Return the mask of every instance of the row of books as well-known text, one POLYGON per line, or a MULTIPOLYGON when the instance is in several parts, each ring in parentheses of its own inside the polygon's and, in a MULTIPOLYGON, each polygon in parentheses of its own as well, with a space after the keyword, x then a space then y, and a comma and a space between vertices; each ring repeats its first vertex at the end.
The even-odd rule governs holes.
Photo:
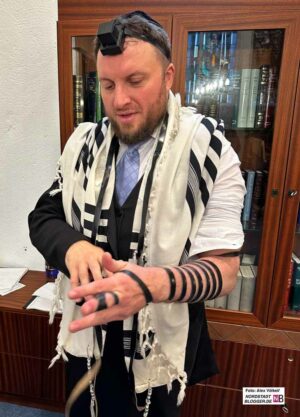
POLYGON ((268 176, 268 170, 259 171, 261 170, 246 170, 241 172, 245 181, 246 189, 246 194, 244 200, 244 206, 242 212, 242 222, 244 229, 256 229, 261 226, 263 218, 265 200, 267 184, 268 176))
POLYGON ((96 122, 100 120, 103 115, 103 108, 100 95, 100 87, 96 71, 92 71, 82 75, 73 75, 73 93, 74 125, 78 127, 78 124, 85 121, 96 122))
POLYGON ((277 75, 278 71, 277 68, 269 65, 263 65, 259 68, 245 68, 241 70, 240 75, 241 76, 240 85, 239 98, 237 106, 237 128, 268 128, 272 126, 276 101, 277 83, 278 79, 277 75))
MULTIPOLYGON (((205 302, 206 307, 213 308, 218 308, 236 311, 252 312, 253 308, 257 273, 257 266, 252 263, 257 261, 255 255, 243 254, 241 260, 241 264, 237 278, 237 282, 235 287, 229 295, 218 297, 213 300, 209 300, 205 302)), ((283 313, 300 313, 300 258, 293 252, 289 268, 288 279, 282 309, 283 313)))
POLYGON ((295 311, 296 312, 300 312, 300 259, 294 252, 291 258, 286 289, 283 305, 282 310, 283 308, 283 313, 289 310, 295 311))
POLYGON ((254 262, 256 257, 253 255, 243 254, 241 264, 237 278, 237 282, 235 287, 232 292, 228 295, 222 296, 217 298, 213 300, 209 300, 205 302, 206 307, 213 308, 218 308, 236 311, 252 312, 253 308, 254 299, 256 282, 257 270, 257 266, 251 262, 254 262))
POLYGON ((191 106, 197 107, 198 112, 214 118, 223 118, 226 128, 269 128, 273 123, 279 68, 280 56, 282 45, 282 32, 270 31, 250 31, 190 32, 188 38, 187 62, 186 71, 186 103, 191 106))

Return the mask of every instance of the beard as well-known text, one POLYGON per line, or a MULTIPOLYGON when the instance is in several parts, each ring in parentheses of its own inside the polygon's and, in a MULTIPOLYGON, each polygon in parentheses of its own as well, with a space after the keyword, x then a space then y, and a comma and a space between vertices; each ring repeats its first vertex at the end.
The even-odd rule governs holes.
POLYGON ((114 117, 109 116, 110 121, 113 129, 120 141, 127 145, 130 145, 138 143, 150 138, 152 134, 156 127, 160 124, 164 117, 166 113, 167 107, 167 96, 165 92, 164 83, 162 83, 162 87, 159 94, 158 99, 148 112, 146 116, 144 121, 133 131, 129 132, 125 129, 118 123, 114 117))

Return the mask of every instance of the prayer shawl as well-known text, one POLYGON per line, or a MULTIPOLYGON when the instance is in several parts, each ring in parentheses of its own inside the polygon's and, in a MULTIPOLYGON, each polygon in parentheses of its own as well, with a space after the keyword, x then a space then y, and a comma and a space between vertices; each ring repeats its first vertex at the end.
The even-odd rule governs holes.
MULTIPOLYGON (((157 141, 163 140, 163 146, 155 168, 147 212, 143 255, 147 266, 175 266, 186 262, 195 253, 190 253, 191 244, 197 232, 216 177, 222 148, 222 143, 226 140, 223 135, 223 126, 214 120, 195 113, 192 109, 181 107, 178 99, 170 92, 168 104, 168 121, 164 136, 157 138, 142 181, 134 217, 132 239, 130 246, 133 253, 137 246, 137 237, 140 231, 142 210, 145 187, 157 141)), ((181 388, 178 398, 178 405, 183 401, 187 377, 184 369, 186 348, 189 325, 188 305, 184 303, 150 303, 138 313, 138 325, 137 329, 139 337, 132 365, 136 392, 141 393, 149 388, 166 385, 171 389, 173 380, 178 380, 181 388)), ((88 237, 92 237, 92 227, 98 195, 105 176, 107 160, 112 141, 116 139, 108 120, 104 119, 101 124, 85 123, 78 126, 70 138, 58 163, 57 178, 58 188, 51 193, 62 192, 63 205, 67 223, 88 237)), ((57 354, 50 366, 61 356, 66 359, 65 351, 79 357, 99 357, 100 353, 95 336, 94 327, 72 334, 68 330, 68 324, 74 319, 80 317, 80 308, 66 296, 70 288, 68 278, 61 273, 57 281, 57 299, 62 297, 64 301, 64 308, 58 336, 57 354)), ((97 245, 105 247, 107 243, 107 214, 113 197, 115 182, 115 155, 104 195, 99 225, 96 238, 97 245)), ((131 360, 130 351, 133 317, 124 320, 123 333, 125 360, 128 368, 131 360)), ((102 331, 103 342, 106 332, 102 331)), ((54 307, 50 320, 53 320, 54 307)))

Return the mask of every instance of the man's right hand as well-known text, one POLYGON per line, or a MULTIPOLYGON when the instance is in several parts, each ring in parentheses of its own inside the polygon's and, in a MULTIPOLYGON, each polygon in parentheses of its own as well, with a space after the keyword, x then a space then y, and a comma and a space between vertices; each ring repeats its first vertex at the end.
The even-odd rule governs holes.
POLYGON ((101 248, 97 247, 90 243, 84 240, 80 240, 70 246, 66 253, 65 262, 70 274, 71 287, 74 288, 81 284, 82 285, 86 284, 94 280, 102 279, 102 271, 101 267, 102 263, 102 256, 104 252, 101 248))

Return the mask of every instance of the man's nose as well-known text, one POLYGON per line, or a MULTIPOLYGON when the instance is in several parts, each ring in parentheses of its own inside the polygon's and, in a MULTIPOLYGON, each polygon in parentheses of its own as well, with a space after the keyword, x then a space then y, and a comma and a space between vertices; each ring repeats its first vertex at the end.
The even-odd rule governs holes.
POLYGON ((126 88, 127 87, 121 86, 117 86, 115 87, 114 96, 114 107, 117 109, 121 109, 125 107, 130 101, 130 97, 126 88))

